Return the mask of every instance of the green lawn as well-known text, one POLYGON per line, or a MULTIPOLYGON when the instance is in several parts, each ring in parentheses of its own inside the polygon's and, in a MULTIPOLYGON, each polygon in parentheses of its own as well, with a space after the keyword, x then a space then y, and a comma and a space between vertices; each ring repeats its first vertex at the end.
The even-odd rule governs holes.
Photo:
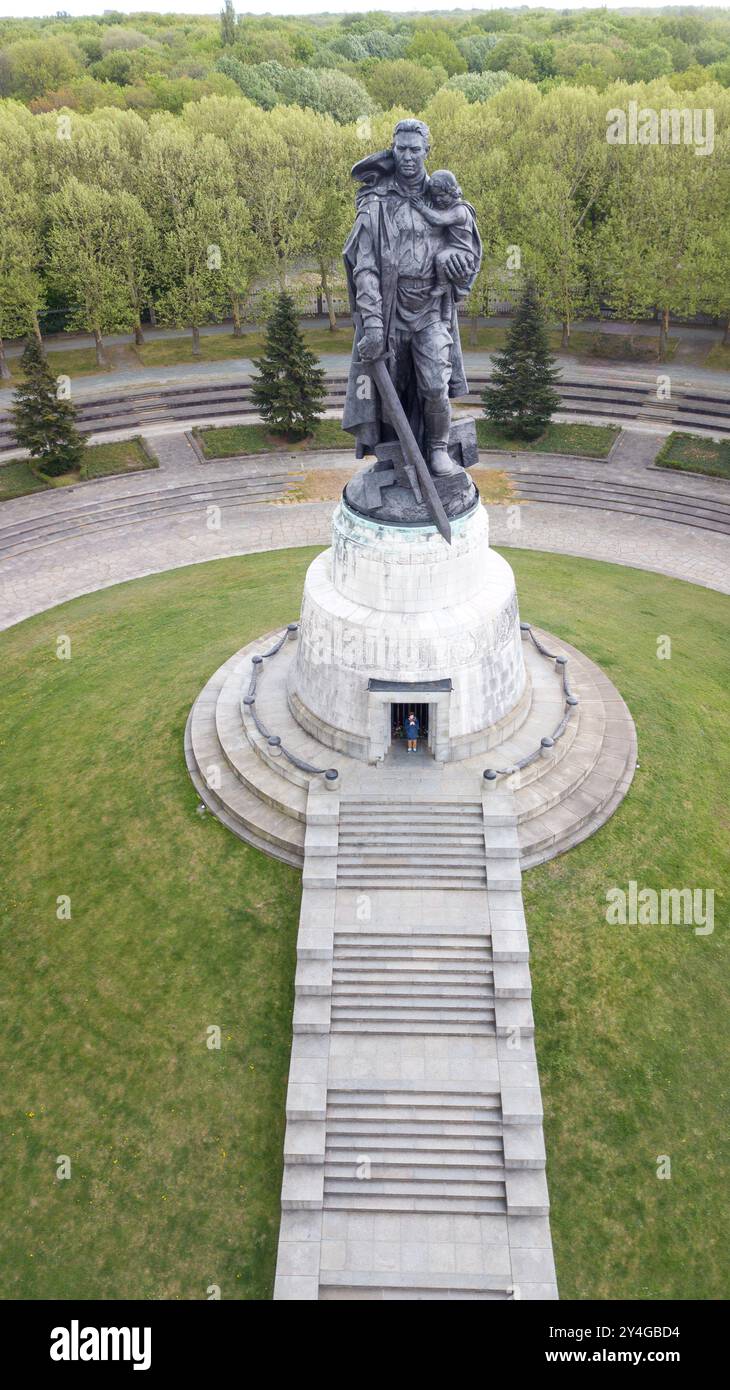
MULTIPOLYGON (((231 332, 201 335, 201 352, 199 358, 193 358, 191 337, 154 339, 133 350, 143 366, 167 366, 196 361, 216 361, 237 358, 252 358, 264 350, 264 332, 257 329, 236 339, 231 332)), ((582 330, 573 331, 568 349, 562 347, 560 330, 551 330, 548 335, 552 351, 578 356, 591 356, 614 360, 656 360, 658 349, 658 336, 598 333, 582 330)), ((459 324, 464 351, 493 351, 503 349, 508 326, 473 326, 467 317, 459 324)), ((326 327, 304 330, 304 338, 308 346, 317 353, 350 353, 352 345, 353 329, 347 322, 333 331, 326 327)), ((667 360, 674 356, 678 342, 676 338, 668 342, 667 360)))
POLYGON ((0 464, 0 501, 6 500, 32 493, 47 490, 49 485, 33 473, 28 463, 24 460, 11 460, 8 464, 0 464))
MULTIPOLYGON (((198 357, 193 356, 192 339, 189 335, 182 338, 157 338, 135 348, 135 352, 142 366, 168 366, 199 361, 216 361, 240 358, 250 359, 262 353, 265 345, 263 329, 245 333, 238 339, 231 333, 201 334, 200 343, 201 351, 198 357)), ((352 346, 352 329, 347 326, 333 331, 326 328, 303 331, 303 337, 308 346, 317 353, 349 353, 352 346)))
POLYGON ((67 486, 92 479, 158 468, 158 462, 146 453, 139 436, 127 440, 87 446, 80 469, 68 474, 47 479, 36 474, 26 460, 13 461, 5 465, 0 465, 0 501, 47 489, 67 486))
POLYGON ((668 437, 655 459, 656 466, 683 471, 730 479, 730 440, 717 442, 708 438, 673 431, 668 437))
MULTIPOLYGON (((181 753, 186 713, 205 680, 239 645, 297 615, 309 549, 228 559, 153 576, 74 601, 0 635, 5 694, 2 734, 4 762, 0 863, 5 903, 1 989, 4 1015, 0 1296, 7 1298, 204 1298, 209 1284, 219 1283, 224 1298, 267 1298, 273 1282, 300 875, 240 843, 208 814, 200 819, 181 753), (71 1181, 55 1179, 58 1155, 72 1158, 71 1181), (206 1029, 221 1026, 222 1049, 208 1051, 206 1029), (56 659, 58 635, 71 638, 71 660, 56 659), (71 898, 71 921, 55 916, 60 894, 71 898)), ((627 801, 597 837, 525 877, 558 1275, 563 1298, 723 1298, 728 1230, 722 1156, 728 1099, 724 922, 727 868, 728 599, 706 590, 611 565, 511 550, 524 616, 578 645, 605 668, 630 703, 640 733, 641 767, 627 801), (685 928, 607 927, 605 890, 633 878, 643 886, 715 887, 717 931, 701 939, 685 928), (656 660, 657 635, 672 635, 672 660, 656 660), (672 1181, 654 1177, 658 1154, 671 1155, 672 1181)))
MULTIPOLYGON (((67 375, 73 379, 80 376, 95 375, 105 371, 97 366, 95 347, 86 347, 76 349, 66 348, 50 349, 47 354, 48 363, 54 373, 58 375, 67 375)), ((20 357, 10 358, 11 372, 14 378, 19 378, 22 374, 20 357)))
MULTIPOLYGON (((287 451, 296 450, 338 449, 353 450, 352 436, 341 428, 339 420, 320 420, 314 433, 305 440, 292 442, 284 436, 273 435, 264 425, 246 425, 194 428, 193 433, 206 458, 215 459, 270 452, 276 448, 287 451)), ((621 430, 617 427, 569 423, 565 424, 553 423, 537 440, 529 442, 515 440, 484 418, 477 418, 476 423, 478 443, 483 450, 551 452, 580 457, 607 457, 621 430)))
POLYGON ((619 427, 572 423, 551 423, 538 439, 531 441, 519 440, 509 435, 502 429, 485 418, 478 418, 476 424, 479 448, 511 452, 518 451, 561 454, 579 457, 607 457, 620 432, 619 427))
POLYGON ((704 361, 704 366, 712 369, 730 371, 730 344, 724 345, 720 343, 711 348, 704 361))
MULTIPOLYGON (((604 332, 576 329, 571 332, 569 346, 563 347, 561 330, 551 328, 548 332, 549 344, 552 352, 575 357, 596 357, 606 360, 629 361, 643 360, 656 361, 658 354, 658 335, 604 332)), ((460 332, 462 347, 465 352, 476 351, 498 351, 504 348, 510 320, 505 319, 504 326, 488 325, 476 325, 466 316, 460 320, 460 332)), ((674 356, 679 343, 679 338, 670 338, 667 347, 667 361, 674 356)))
POLYGON ((275 435, 264 425, 243 425, 201 428, 194 428, 193 434, 207 460, 270 452, 277 449, 284 451, 308 451, 322 449, 353 449, 353 436, 341 428, 339 420, 324 419, 319 421, 314 433, 303 440, 291 440, 285 435, 275 435))

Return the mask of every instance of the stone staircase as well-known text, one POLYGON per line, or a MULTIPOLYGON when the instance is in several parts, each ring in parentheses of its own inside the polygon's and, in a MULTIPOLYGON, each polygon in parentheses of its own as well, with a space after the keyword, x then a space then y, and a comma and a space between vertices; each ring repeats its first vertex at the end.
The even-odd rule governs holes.
POLYGON ((275 1299, 551 1299, 557 1297, 549 1228, 540 1091, 534 1050, 527 940, 522 906, 517 817, 510 793, 485 793, 481 804, 430 800, 347 798, 310 785, 287 1116, 281 1226, 275 1299), (423 828, 425 874, 401 865, 401 839, 419 840, 423 828), (433 841, 448 864, 433 863, 433 841))
POLYGON ((432 1035, 491 1034, 495 1033, 494 995, 489 942, 485 936, 454 935, 445 937, 435 933, 420 933, 416 939, 398 932, 348 933, 334 932, 331 1015, 331 1031, 384 1032, 432 1035))
POLYGON ((507 1212, 499 1095, 444 1089, 356 1090, 352 1088, 328 1092, 324 1178, 324 1209, 474 1214, 507 1212))
POLYGON ((412 887, 420 884, 441 888, 453 882, 462 887, 484 888, 485 883, 484 841, 481 805, 475 801, 472 805, 435 802, 349 800, 342 802, 340 821, 340 853, 338 859, 338 884, 357 883, 363 890, 372 887, 412 887))

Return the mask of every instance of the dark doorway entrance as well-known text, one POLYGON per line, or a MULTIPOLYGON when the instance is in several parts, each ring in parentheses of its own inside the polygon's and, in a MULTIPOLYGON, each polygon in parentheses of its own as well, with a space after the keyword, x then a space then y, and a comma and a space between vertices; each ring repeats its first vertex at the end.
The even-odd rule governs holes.
POLYGON ((391 703, 391 743, 405 739, 404 726, 408 715, 412 710, 419 721, 420 727, 419 739, 427 740, 429 732, 429 703, 391 703))

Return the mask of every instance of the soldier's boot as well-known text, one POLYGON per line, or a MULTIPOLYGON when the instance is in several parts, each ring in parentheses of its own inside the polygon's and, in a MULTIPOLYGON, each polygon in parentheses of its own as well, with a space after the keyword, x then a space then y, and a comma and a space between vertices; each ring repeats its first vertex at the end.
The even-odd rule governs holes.
POLYGON ((462 471, 459 464, 452 459, 448 452, 448 441, 451 418, 450 404, 441 398, 424 400, 424 411, 425 429, 429 471, 436 477, 449 476, 462 471))

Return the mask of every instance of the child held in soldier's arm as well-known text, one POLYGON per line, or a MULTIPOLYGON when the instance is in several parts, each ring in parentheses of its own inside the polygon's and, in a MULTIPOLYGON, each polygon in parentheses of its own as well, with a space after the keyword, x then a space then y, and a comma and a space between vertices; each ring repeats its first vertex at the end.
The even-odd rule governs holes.
POLYGON ((430 225, 450 227, 449 246, 436 254, 435 260, 438 286, 442 289, 448 288, 450 282, 445 269, 445 263, 454 247, 467 256, 472 265, 471 213, 462 199, 461 190, 453 173, 447 170, 438 170, 428 180, 428 192, 433 207, 422 198, 412 200, 419 212, 430 225))

